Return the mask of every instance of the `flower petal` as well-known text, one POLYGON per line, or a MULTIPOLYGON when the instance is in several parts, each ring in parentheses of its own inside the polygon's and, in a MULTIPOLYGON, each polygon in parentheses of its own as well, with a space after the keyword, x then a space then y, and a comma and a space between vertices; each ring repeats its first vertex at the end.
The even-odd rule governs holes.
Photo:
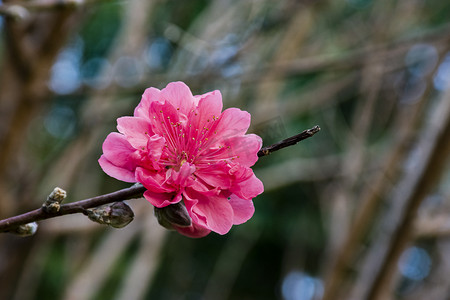
POLYGON ((193 107, 194 103, 194 97, 188 86, 184 83, 179 81, 180 82, 173 82, 168 84, 167 87, 161 90, 161 94, 166 101, 171 103, 177 110, 187 116, 193 107))
POLYGON ((237 195, 240 198, 244 199, 249 200, 255 197, 260 194, 264 191, 264 187, 262 182, 253 174, 251 177, 244 181, 238 182, 236 182, 234 186, 230 189, 230 191, 237 195))
POLYGON ((143 193, 145 199, 149 201, 151 204, 159 208, 165 207, 171 204, 174 204, 179 202, 182 198, 181 193, 156 193, 149 190, 148 190, 143 193))
POLYGON ((138 117, 122 117, 117 119, 117 128, 120 133, 124 134, 127 140, 134 148, 138 149, 146 146, 148 138, 153 135, 150 122, 146 119, 138 117))
POLYGON ((222 113, 214 130, 219 133, 222 138, 230 137, 238 135, 242 135, 246 133, 250 125, 251 115, 247 112, 241 110, 237 108, 229 108, 222 112, 222 113))
POLYGON ((165 177, 160 173, 146 169, 147 168, 137 167, 135 172, 136 180, 144 185, 144 187, 153 192, 158 193, 168 193, 173 192, 176 190, 170 186, 165 184, 165 177))
POLYGON ((237 136, 233 137, 223 140, 223 145, 229 150, 227 155, 234 157, 233 162, 238 163, 244 166, 249 167, 254 165, 258 159, 257 153, 261 149, 262 143, 262 139, 258 136, 254 134, 249 134, 242 136, 237 136))
POLYGON ((102 146, 103 151, 105 158, 109 160, 112 164, 125 169, 132 171, 136 168, 136 164, 135 160, 136 156, 136 151, 127 140, 125 136, 119 133, 113 132, 108 135, 105 140, 102 146))
POLYGON ((137 117, 147 118, 147 120, 150 116, 149 112, 151 103, 155 101, 159 102, 163 102, 163 98, 161 96, 161 91, 158 89, 151 87, 152 88, 147 88, 144 92, 142 96, 141 101, 135 109, 134 112, 134 116, 137 117))
POLYGON ((196 224, 192 224, 191 226, 187 227, 181 227, 174 225, 172 225, 175 230, 181 234, 192 238, 199 238, 203 237, 207 235, 212 231, 208 229, 196 224))
POLYGON ((181 189, 185 187, 187 178, 193 173, 195 172, 195 165, 185 162, 181 167, 179 171, 178 172, 176 171, 171 174, 173 174, 172 176, 173 182, 175 185, 180 187, 181 189))
MULTIPOLYGON (((175 137, 177 128, 177 124, 179 121, 179 116, 177 111, 174 107, 170 102, 166 102, 162 104, 158 102, 153 102, 150 107, 150 112, 151 116, 150 120, 154 133, 164 137, 171 136, 173 141, 178 139, 175 137)), ((174 147, 177 145, 171 145, 174 147)), ((166 139, 169 140, 169 138, 166 139)))
POLYGON ((208 167, 196 169, 195 175, 202 180, 207 184, 213 187, 219 187, 222 189, 227 189, 231 186, 231 182, 232 176, 228 172, 230 168, 225 164, 223 163, 218 163, 208 167))
POLYGON ((110 176, 119 180, 127 182, 136 182, 135 176, 134 172, 117 166, 113 164, 103 155, 99 158, 99 160, 98 161, 103 171, 110 176))
POLYGON ((184 194, 186 207, 194 223, 204 227, 220 234, 226 234, 231 228, 233 224, 233 210, 227 198, 218 194, 214 191, 204 193, 200 193, 187 188, 184 194))
POLYGON ((148 151, 148 157, 151 161, 151 164, 154 170, 160 170, 162 167, 159 161, 163 152, 164 147, 166 143, 166 142, 165 138, 155 134, 148 139, 147 143, 146 148, 148 151))
POLYGON ((220 91, 216 90, 217 91, 210 92, 200 96, 198 96, 199 101, 196 109, 190 113, 189 118, 190 123, 201 131, 204 127, 210 129, 214 122, 218 122, 219 117, 220 117, 223 105, 222 101, 222 97, 220 91))
POLYGON ((233 209, 234 215, 233 219, 233 223, 234 225, 238 225, 244 223, 250 219, 253 215, 255 210, 252 200, 248 200, 242 199, 233 194, 230 197, 229 201, 233 209))
POLYGON ((240 164, 243 166, 248 167, 253 166, 258 159, 257 154, 261 147, 262 141, 260 137, 252 134, 241 136, 235 136, 216 141, 214 145, 205 150, 200 154, 201 158, 200 162, 206 162, 214 160, 218 161, 222 160, 229 161, 240 164))

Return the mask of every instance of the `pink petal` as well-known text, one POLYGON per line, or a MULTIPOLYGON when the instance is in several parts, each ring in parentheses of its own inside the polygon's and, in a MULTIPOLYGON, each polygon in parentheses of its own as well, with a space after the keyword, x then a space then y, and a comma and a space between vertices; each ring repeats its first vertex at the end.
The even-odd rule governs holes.
POLYGON ((149 190, 148 190, 143 193, 145 199, 147 200, 153 205, 160 208, 168 206, 168 205, 177 203, 181 201, 182 197, 180 193, 156 193, 149 190))
POLYGON ((134 158, 136 157, 136 149, 131 146, 127 140, 125 136, 119 133, 113 132, 108 135, 105 140, 102 147, 105 158, 109 160, 113 165, 132 171, 136 168, 136 162, 134 158))
POLYGON ((262 182, 253 174, 251 177, 244 181, 238 182, 236 182, 234 186, 230 189, 230 191, 237 195, 240 198, 244 199, 249 200, 255 197, 260 194, 264 191, 264 187, 262 182))
POLYGON ((190 181, 188 185, 186 185, 198 192, 207 192, 211 189, 205 182, 198 178, 195 181, 192 177, 188 179, 190 181))
POLYGON ((219 140, 219 139, 214 142, 214 146, 211 146, 200 154, 200 161, 209 161, 213 159, 217 161, 221 160, 232 161, 233 163, 237 163, 247 167, 253 166, 258 159, 257 154, 261 147, 262 141, 260 137, 252 134, 241 136, 235 136, 219 140))
POLYGON ((194 223, 204 227, 220 234, 226 234, 231 228, 233 224, 233 210, 227 198, 217 194, 214 192, 204 193, 200 193, 187 188, 184 194, 186 207, 194 223))
POLYGON ((135 176, 134 172, 131 171, 117 166, 113 164, 103 155, 99 158, 99 160, 98 161, 103 171, 110 176, 119 180, 127 182, 136 182, 135 176))
POLYGON ((228 172, 229 168, 224 164, 215 164, 205 168, 199 168, 195 173, 196 176, 202 180, 207 184, 213 187, 219 187, 222 189, 227 189, 231 186, 231 182, 232 176, 230 176, 228 172))
POLYGON ((199 238, 203 237, 207 235, 212 231, 208 229, 193 223, 191 226, 187 227, 179 227, 175 225, 173 225, 174 229, 181 234, 192 238, 199 238))
POLYGON ((210 129, 214 122, 218 122, 218 118, 220 117, 223 105, 222 102, 222 97, 220 91, 216 91, 218 90, 199 96, 197 96, 199 100, 197 109, 190 113, 189 118, 190 123, 194 126, 199 129, 203 129, 203 127, 210 129))
POLYGON ((233 223, 234 225, 238 225, 243 223, 247 221, 253 216, 255 209, 252 201, 248 200, 242 199, 233 194, 232 196, 231 194, 229 201, 233 209, 234 214, 233 223))
POLYGON ((117 119, 117 124, 118 122, 117 128, 120 133, 124 134, 127 140, 134 148, 139 149, 146 146, 148 138, 153 135, 153 133, 149 121, 143 118, 137 117, 122 117, 117 119))
POLYGON ((160 91, 164 99, 169 102, 180 112, 187 116, 193 107, 194 103, 194 98, 189 88, 185 83, 181 82, 173 82, 166 85, 168 86, 160 91))
POLYGON ((195 165, 185 162, 181 167, 179 171, 178 172, 176 171, 172 173, 173 175, 172 174, 173 183, 181 188, 185 187, 187 178, 193 173, 195 172, 195 165))
POLYGON ((149 115, 150 107, 151 103, 155 101, 162 102, 163 100, 161 96, 161 91, 158 89, 152 87, 145 90, 142 96, 141 101, 135 109, 134 112, 134 116, 136 117, 149 118, 150 114, 149 115))
POLYGON ((144 187, 153 192, 158 193, 168 193, 173 192, 176 190, 169 186, 165 185, 165 177, 159 173, 141 167, 137 167, 135 172, 136 180, 144 185, 144 187))
POLYGON ((157 102, 153 102, 150 107, 150 113, 151 117, 150 120, 154 133, 164 137, 167 135, 174 136, 175 132, 178 127, 176 125, 179 121, 179 115, 176 109, 171 103, 166 101, 164 104, 157 102))
POLYGON ((219 133, 222 138, 225 138, 238 135, 242 135, 246 133, 250 125, 251 117, 249 113, 245 111, 241 111, 240 109, 236 108, 227 108, 221 115, 215 128, 215 130, 219 133))
POLYGON ((163 167, 159 162, 160 159, 166 142, 165 138, 155 134, 148 139, 147 143, 146 148, 148 151, 148 157, 151 161, 153 169, 158 170, 159 170, 163 167))
POLYGON ((253 172, 251 168, 237 164, 236 164, 232 166, 228 173, 234 177, 234 180, 239 181, 239 182, 244 181, 251 177, 253 174, 253 172))
POLYGON ((234 158, 233 162, 249 167, 254 165, 258 159, 257 153, 261 149, 262 143, 262 139, 258 136, 254 134, 247 134, 249 135, 231 137, 231 138, 223 140, 222 144, 226 147, 230 146, 229 147, 228 156, 233 156, 234 158))

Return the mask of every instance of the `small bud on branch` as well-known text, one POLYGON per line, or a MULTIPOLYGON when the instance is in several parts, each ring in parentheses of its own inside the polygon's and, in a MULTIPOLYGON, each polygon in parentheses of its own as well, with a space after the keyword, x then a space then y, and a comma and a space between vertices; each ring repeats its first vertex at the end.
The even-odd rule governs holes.
POLYGON ((48 213, 53 213, 58 212, 60 208, 60 204, 66 197, 67 196, 66 191, 58 187, 56 187, 47 198, 43 205, 43 209, 48 213))
POLYGON ((90 220, 98 223, 108 225, 115 228, 120 228, 124 227, 130 223, 134 218, 134 213, 128 205, 123 202, 117 202, 113 203, 90 209, 87 209, 85 213, 90 220))
POLYGON ((24 237, 33 235, 36 233, 38 226, 39 225, 35 222, 31 222, 31 223, 26 224, 18 226, 18 227, 10 231, 11 233, 24 237))

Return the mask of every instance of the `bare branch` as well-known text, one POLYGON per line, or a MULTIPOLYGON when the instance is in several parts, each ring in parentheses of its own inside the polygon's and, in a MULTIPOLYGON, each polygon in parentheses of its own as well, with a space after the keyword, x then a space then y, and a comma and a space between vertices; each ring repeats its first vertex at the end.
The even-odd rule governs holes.
POLYGON ((78 201, 63 205, 61 205, 59 211, 55 212, 47 212, 43 207, 23 214, 6 219, 0 221, 0 232, 6 232, 18 226, 32 222, 69 214, 80 213, 84 213, 86 209, 91 208, 110 203, 124 200, 139 196, 146 190, 141 184, 110 193, 78 201))
MULTIPOLYGON (((0 220, 0 232, 8 232, 18 227, 18 226, 42 220, 70 214, 80 213, 87 214, 87 209, 92 208, 111 203, 142 196, 146 189, 142 184, 136 184, 131 187, 123 189, 118 191, 82 200, 59 206, 59 210, 48 210, 45 206, 35 210, 19 215, 2 220, 0 220)), ((258 157, 266 156, 273 152, 289 146, 294 145, 303 140, 312 136, 320 130, 320 126, 315 126, 296 135, 269 146, 262 148, 258 153, 258 157)))
POLYGON ((320 127, 316 125, 313 128, 305 130, 302 132, 294 136, 288 138, 269 146, 265 147, 264 147, 257 153, 258 157, 266 156, 275 151, 277 151, 283 148, 294 145, 303 140, 313 136, 315 134, 320 131, 320 127))

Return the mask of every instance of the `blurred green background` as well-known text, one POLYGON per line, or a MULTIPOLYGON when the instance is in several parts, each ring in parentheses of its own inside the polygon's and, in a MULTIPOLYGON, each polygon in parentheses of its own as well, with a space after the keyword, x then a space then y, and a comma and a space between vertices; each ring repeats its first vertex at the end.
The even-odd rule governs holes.
POLYGON ((367 0, 322 1, 266 0, 180 1, 166 0, 0 1, 0 194, 0 219, 39 207, 56 185, 68 191, 68 203, 130 186, 104 175, 97 162, 105 136, 115 129, 117 117, 131 115, 146 87, 164 88, 171 81, 181 80, 187 83, 195 95, 218 89, 222 92, 225 107, 238 107, 253 114, 250 131, 261 135, 266 146, 318 124, 322 130, 314 137, 260 159, 253 169, 265 186, 265 192, 253 200, 256 208, 254 217, 223 236, 213 233, 203 239, 190 239, 162 228, 155 221, 151 205, 142 199, 128 200, 136 215, 134 222, 120 230, 90 222, 84 215, 71 215, 40 222, 37 234, 24 238, 4 233, 0 234, 0 299, 284 299, 288 300, 349 299, 450 299, 450 185, 449 150, 450 90, 450 1, 422 0, 373 1, 367 0))

